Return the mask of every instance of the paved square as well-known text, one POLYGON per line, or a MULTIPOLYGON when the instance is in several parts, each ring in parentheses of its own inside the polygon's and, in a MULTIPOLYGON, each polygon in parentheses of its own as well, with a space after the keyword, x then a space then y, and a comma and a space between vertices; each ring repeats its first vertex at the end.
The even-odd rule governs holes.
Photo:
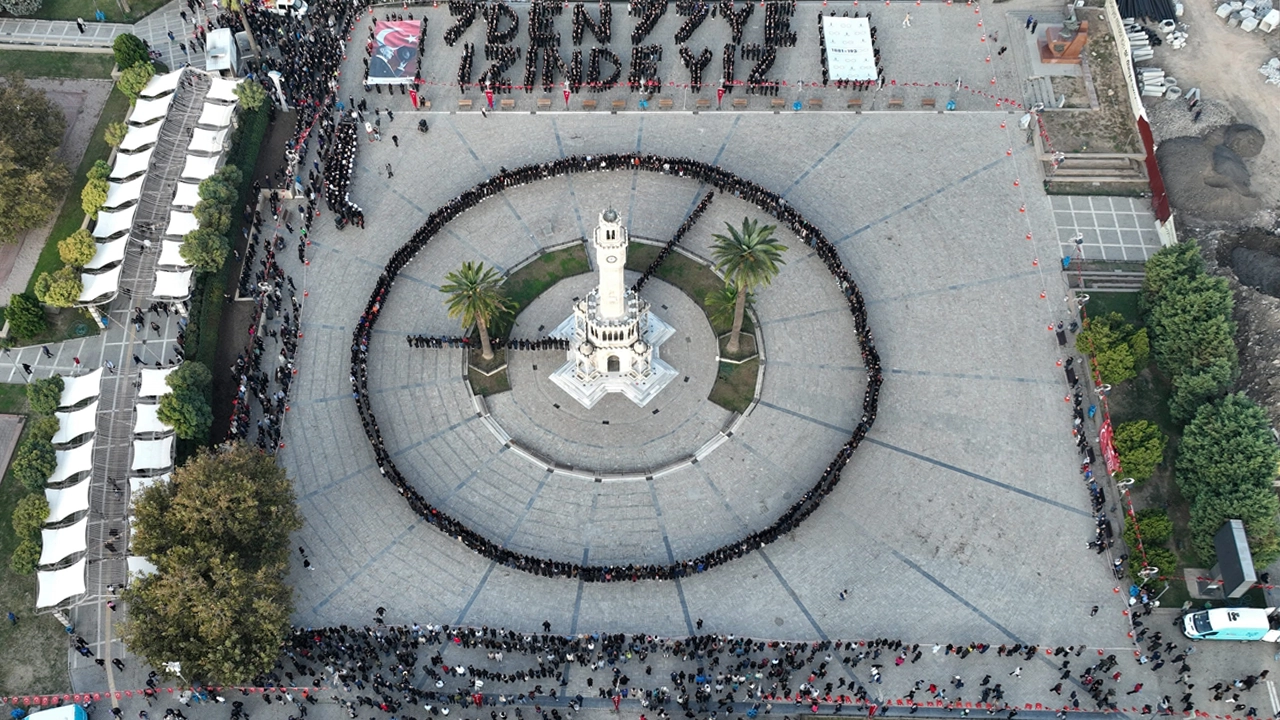
POLYGON ((1145 199, 1125 197, 1087 196, 1055 196, 1051 198, 1061 257, 1077 257, 1075 238, 1078 233, 1083 236, 1083 255, 1086 260, 1100 260, 1142 262, 1162 247, 1149 201, 1145 199))

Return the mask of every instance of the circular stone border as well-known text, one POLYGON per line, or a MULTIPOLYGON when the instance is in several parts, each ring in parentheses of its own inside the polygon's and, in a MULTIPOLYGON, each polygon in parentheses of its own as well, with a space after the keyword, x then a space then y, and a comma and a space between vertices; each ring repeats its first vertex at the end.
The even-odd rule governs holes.
POLYGON ((724 564, 781 538, 809 516, 840 481, 843 468, 875 422, 882 377, 879 355, 867 322, 865 301, 832 245, 819 230, 778 195, 717 166, 688 159, 631 153, 571 156, 544 163, 527 165, 492 176, 455 197, 450 203, 432 212, 410 240, 392 254, 353 330, 351 370, 356 405, 382 474, 423 519, 473 550, 502 565, 538 575, 601 582, 681 577, 724 564), (769 526, 705 554, 664 565, 590 566, 541 558, 508 550, 430 504, 401 474, 387 450, 368 398, 366 358, 374 325, 398 275, 443 227, 466 211, 508 188, 574 173, 639 170, 699 180, 750 203, 777 219, 819 254, 848 301, 868 378, 860 422, 812 487, 769 526))

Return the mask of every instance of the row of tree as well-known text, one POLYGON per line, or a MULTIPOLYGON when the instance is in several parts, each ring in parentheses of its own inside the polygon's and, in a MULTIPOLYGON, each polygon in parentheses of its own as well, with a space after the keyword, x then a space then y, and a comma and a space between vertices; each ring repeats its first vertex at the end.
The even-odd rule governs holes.
POLYGON ((43 492, 47 481, 56 468, 55 451, 51 441, 59 428, 59 421, 54 417, 64 386, 63 379, 57 375, 28 384, 26 391, 31 416, 24 438, 15 452, 11 466, 13 476, 28 491, 16 504, 11 519, 12 525, 19 540, 10 559, 10 569, 17 574, 31 574, 35 572, 41 552, 41 529, 49 516, 50 508, 43 492))
POLYGON ((215 272, 223 267, 231 246, 227 236, 238 199, 242 175, 235 165, 225 165, 211 176, 200 183, 198 190, 200 199, 192 211, 200 226, 185 236, 180 251, 182 258, 202 273, 215 272))

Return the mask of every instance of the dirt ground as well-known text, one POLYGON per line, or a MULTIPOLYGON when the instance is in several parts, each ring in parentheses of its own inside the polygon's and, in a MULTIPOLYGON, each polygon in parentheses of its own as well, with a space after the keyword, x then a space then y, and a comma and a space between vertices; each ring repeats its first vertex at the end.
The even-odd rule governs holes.
MULTIPOLYGON (((1252 177, 1252 188, 1262 198, 1264 210, 1251 220, 1254 225, 1271 227, 1276 219, 1275 210, 1280 204, 1280 118, 1275 111, 1280 99, 1280 86, 1268 85, 1257 69, 1270 58, 1280 55, 1280 33, 1245 33, 1237 28, 1230 28, 1213 13, 1217 3, 1206 0, 1185 0, 1185 13, 1180 21, 1187 26, 1188 42, 1182 50, 1174 50, 1165 45, 1156 48, 1155 58, 1142 66, 1159 67, 1178 79, 1183 92, 1198 86, 1204 99, 1226 102, 1237 121, 1254 125, 1265 134, 1267 142, 1259 156, 1249 161, 1252 177)), ((1184 100, 1157 100, 1156 103, 1172 102, 1185 106, 1184 100)))

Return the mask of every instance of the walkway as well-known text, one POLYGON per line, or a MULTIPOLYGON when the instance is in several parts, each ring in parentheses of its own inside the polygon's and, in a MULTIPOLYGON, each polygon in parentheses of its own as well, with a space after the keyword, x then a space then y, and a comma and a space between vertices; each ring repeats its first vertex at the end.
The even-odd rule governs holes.
POLYGON ((82 34, 74 21, 63 21, 24 19, 2 19, 0 23, 0 45, 24 45, 92 52, 104 52, 110 50, 115 37, 134 31, 135 26, 121 23, 86 22, 86 29, 82 34))

